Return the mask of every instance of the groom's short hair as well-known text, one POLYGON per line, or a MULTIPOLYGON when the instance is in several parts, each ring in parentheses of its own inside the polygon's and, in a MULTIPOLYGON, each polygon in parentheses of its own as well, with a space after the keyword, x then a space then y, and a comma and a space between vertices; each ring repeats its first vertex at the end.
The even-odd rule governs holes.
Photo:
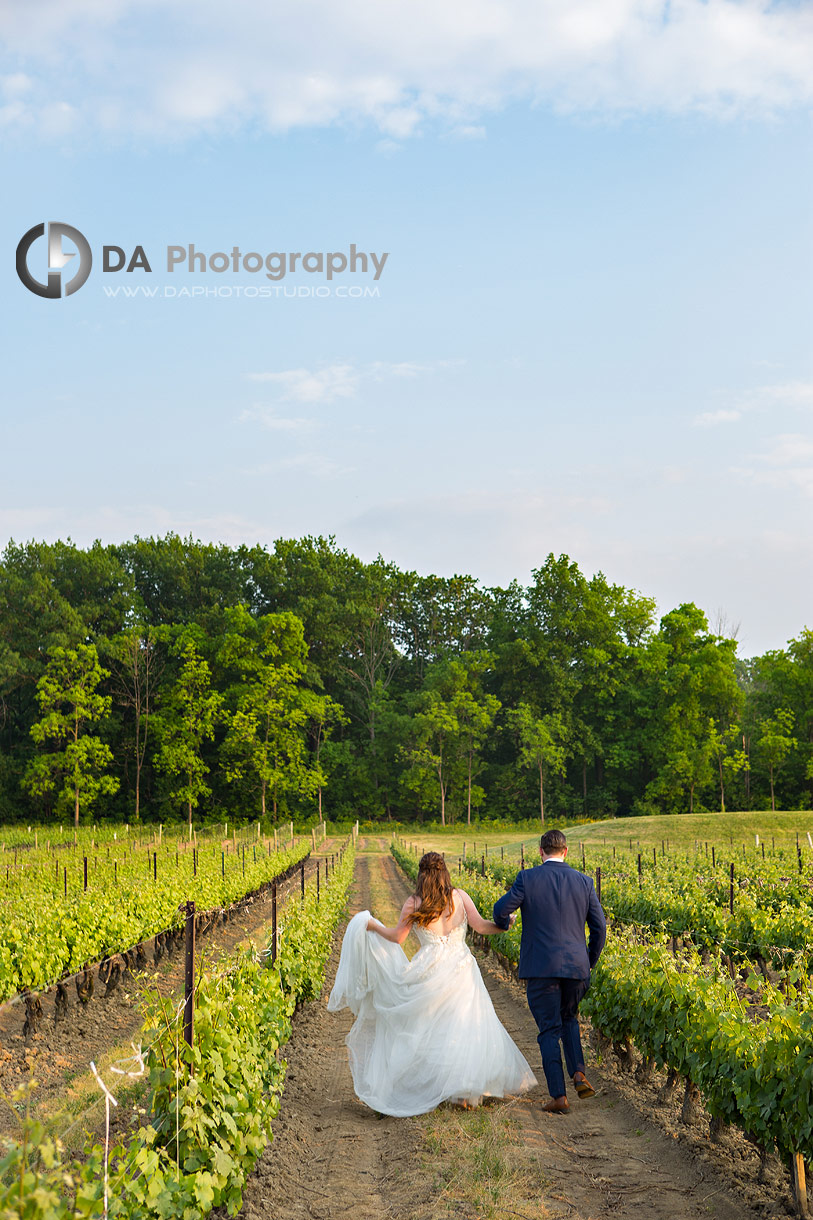
POLYGON ((562 831, 555 829, 551 829, 541 836, 540 843, 540 850, 547 855, 557 854, 565 850, 567 846, 566 838, 562 831))

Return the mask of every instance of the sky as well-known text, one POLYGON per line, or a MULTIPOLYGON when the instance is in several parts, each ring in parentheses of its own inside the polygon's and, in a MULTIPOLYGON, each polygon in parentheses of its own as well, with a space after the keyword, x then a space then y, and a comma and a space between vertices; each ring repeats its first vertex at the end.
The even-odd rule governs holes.
MULTIPOLYGON (((22 0, 0 5, 0 143, 2 151, 0 542, 70 537, 79 544, 174 532, 235 545, 322 533, 365 559, 382 556, 417 572, 470 573, 489 585, 528 580, 550 551, 657 599, 660 614, 690 600, 739 638, 744 656, 780 647, 813 623, 813 138, 813 8, 792 3, 623 0, 387 0, 237 0, 229 5, 186 0, 22 0), (34 224, 71 224, 88 240, 94 262, 87 282, 73 294, 47 300, 25 289, 14 269, 17 243, 34 224), (377 258, 327 277, 325 269, 278 272, 281 253, 350 255, 350 247, 377 258), (104 271, 103 247, 140 248, 150 269, 104 271), (190 244, 208 263, 187 269, 190 244), (259 271, 242 264, 246 252, 260 256, 259 271), (207 266, 222 251, 228 270, 207 266)), ((45 236, 29 249, 29 272, 44 281, 48 260, 45 236)), ((77 246, 63 237, 64 283, 77 265, 77 246)))

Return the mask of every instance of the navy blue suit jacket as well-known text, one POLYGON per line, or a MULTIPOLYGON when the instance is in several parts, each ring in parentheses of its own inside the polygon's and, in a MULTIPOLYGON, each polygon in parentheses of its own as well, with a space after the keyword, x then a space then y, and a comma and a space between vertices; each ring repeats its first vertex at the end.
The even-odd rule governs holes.
POLYGON ((494 906, 493 919, 500 928, 507 929, 511 912, 521 908, 522 922, 520 957, 518 975, 522 979, 547 977, 589 979, 591 970, 597 961, 606 940, 606 920, 590 877, 575 870, 563 861, 552 860, 520 872, 511 888, 494 906), (585 924, 590 928, 589 947, 585 940, 585 924))

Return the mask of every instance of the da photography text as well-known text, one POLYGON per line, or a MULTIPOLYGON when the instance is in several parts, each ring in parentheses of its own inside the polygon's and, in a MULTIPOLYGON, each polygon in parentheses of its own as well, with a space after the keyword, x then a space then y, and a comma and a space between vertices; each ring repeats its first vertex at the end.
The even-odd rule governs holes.
MULTIPOLYGON (((172 274, 257 275, 275 282, 302 273, 329 281, 346 274, 367 276, 378 282, 390 254, 359 250, 354 242, 344 250, 295 252, 243 250, 237 244, 228 249, 209 252, 197 248, 194 243, 167 245, 164 253, 156 257, 140 244, 131 248, 116 244, 101 245, 101 272, 110 275, 152 274, 158 268, 172 274)), ((79 230, 62 222, 41 222, 28 230, 18 243, 16 261, 18 277, 27 289, 38 296, 54 299, 74 294, 87 280, 94 262, 91 244, 79 230), (62 268, 68 266, 74 274, 63 278, 62 268), (65 242, 72 244, 76 249, 65 249, 65 242)))

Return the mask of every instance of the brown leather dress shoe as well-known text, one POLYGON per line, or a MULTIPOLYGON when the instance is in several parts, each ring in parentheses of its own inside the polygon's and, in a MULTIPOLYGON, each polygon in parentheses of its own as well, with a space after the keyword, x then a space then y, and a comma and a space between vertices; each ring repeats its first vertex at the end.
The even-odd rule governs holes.
POLYGON ((569 1104, 566 1096, 564 1096, 552 1099, 541 1107, 544 1112, 556 1114, 563 1114, 569 1112, 569 1104))
POLYGON ((574 1085, 576 1089, 579 1099, 586 1099, 595 1096, 595 1090, 589 1082, 583 1073, 576 1073, 573 1078, 574 1085))

